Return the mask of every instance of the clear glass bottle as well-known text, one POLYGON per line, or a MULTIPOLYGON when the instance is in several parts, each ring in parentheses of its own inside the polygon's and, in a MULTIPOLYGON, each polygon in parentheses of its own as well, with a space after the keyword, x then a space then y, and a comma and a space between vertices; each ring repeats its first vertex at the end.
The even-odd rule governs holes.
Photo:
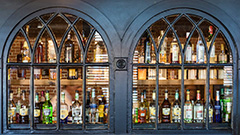
POLYGON ((221 52, 218 57, 219 63, 227 63, 227 55, 226 55, 224 50, 224 46, 225 45, 221 44, 221 52))
POLYGON ((177 40, 175 35, 174 34, 173 32, 173 40, 171 44, 170 53, 169 63, 179 63, 179 49, 177 40))
POLYGON ((150 63, 151 61, 151 45, 150 38, 149 34, 148 34, 144 42, 145 47, 144 45, 145 51, 145 63, 150 63))
POLYGON ((203 121, 203 115, 204 114, 203 110, 204 112, 203 108, 203 104, 201 100, 200 90, 197 90, 197 100, 195 101, 194 108, 194 122, 197 123, 202 123, 203 121))
POLYGON ((181 121, 181 103, 179 99, 179 90, 177 89, 175 93, 175 100, 172 107, 172 123, 180 123, 181 121))
POLYGON ((149 123, 155 123, 156 121, 156 99, 155 101, 156 97, 156 93, 155 89, 152 93, 152 101, 150 102, 149 109, 149 123))
POLYGON ((144 46, 142 46, 140 52, 138 56, 138 63, 144 63, 145 59, 144 61, 145 58, 144 57, 144 46))
POLYGON ((20 123, 23 124, 28 124, 29 122, 29 118, 28 114, 29 110, 28 111, 29 107, 28 109, 28 103, 26 99, 26 91, 24 90, 22 90, 22 98, 21 102, 20 115, 20 123))
POLYGON ((187 123, 192 123, 193 117, 193 106, 190 100, 190 90, 188 89, 186 93, 186 100, 184 106, 184 122, 187 123))
POLYGON ((91 96, 92 100, 91 98, 90 109, 90 123, 94 123, 93 124, 97 122, 95 121, 98 121, 97 117, 96 113, 97 115, 97 105, 95 99, 95 89, 92 89, 92 94, 91 92, 92 95, 91 96))
POLYGON ((45 124, 52 124, 53 109, 52 104, 50 100, 50 97, 48 89, 45 94, 45 99, 46 99, 43 105, 42 106, 42 113, 43 117, 42 115, 43 118, 42 123, 45 124))
POLYGON ((162 117, 161 115, 162 119, 161 118, 162 122, 163 123, 170 123, 171 121, 170 122, 171 109, 171 105, 168 99, 168 91, 166 88, 165 93, 165 98, 161 106, 162 108, 162 117))
MULTIPOLYGON (((159 63, 167 63, 166 49, 167 47, 167 39, 168 41, 167 37, 165 37, 161 46, 161 47, 159 55, 159 63)), ((160 42, 164 34, 164 32, 165 31, 161 30, 160 35, 158 39, 158 43, 160 46, 160 42)))
POLYGON ((197 52, 197 56, 196 63, 204 63, 205 59, 204 58, 205 53, 205 49, 204 45, 200 36, 198 38, 197 46, 197 50, 196 48, 197 52))
POLYGON ((39 99, 39 95, 36 91, 35 97, 35 101, 34 112, 34 123, 36 124, 40 124, 41 122, 41 113, 40 109, 41 111, 39 99))
POLYGON ((155 64, 156 62, 156 55, 154 49, 155 51, 154 46, 152 43, 151 52, 151 58, 150 62, 151 64, 155 64))
POLYGON ((23 46, 23 54, 22 61, 23 63, 27 63, 30 62, 31 58, 30 60, 29 53, 29 49, 28 45, 26 41, 24 41, 23 46))
POLYGON ((68 106, 65 102, 65 92, 61 92, 61 102, 60 107, 61 105, 60 110, 60 123, 62 123, 67 124, 68 120, 67 122, 68 118, 68 106))
POLYGON ((73 104, 72 105, 72 123, 74 124, 78 124, 82 123, 82 106, 80 102, 79 101, 79 92, 77 89, 75 92, 75 100, 73 104))
MULTIPOLYGON (((192 63, 192 45, 190 41, 189 42, 186 49, 185 54, 185 63, 192 63)), ((186 39, 187 39, 190 33, 191 32, 187 32, 186 35, 186 39)))
POLYGON ((8 109, 8 124, 12 124, 16 123, 16 105, 14 101, 13 100, 13 91, 10 91, 9 99, 9 103, 7 104, 9 104, 8 109))
POLYGON ((102 53, 103 51, 100 46, 99 43, 96 43, 95 45, 96 47, 94 51, 94 62, 102 62, 102 53))

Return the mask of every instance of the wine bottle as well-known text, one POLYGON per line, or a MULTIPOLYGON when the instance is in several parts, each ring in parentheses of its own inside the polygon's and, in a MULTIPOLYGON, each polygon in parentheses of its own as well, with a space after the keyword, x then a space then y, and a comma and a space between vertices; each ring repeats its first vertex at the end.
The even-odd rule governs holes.
POLYGON ((29 123, 29 119, 28 112, 29 112, 28 107, 28 102, 26 100, 26 91, 24 90, 22 90, 22 98, 21 102, 20 115, 20 123, 23 124, 28 124, 29 123))
POLYGON ((13 100, 13 91, 10 91, 9 99, 8 114, 8 124, 12 124, 16 123, 16 105, 13 100))
POLYGON ((175 93, 175 100, 172 107, 172 123, 180 123, 181 121, 181 104, 179 100, 179 90, 177 89, 175 93))
POLYGON ((75 92, 75 100, 73 104, 72 105, 72 123, 74 124, 78 124, 82 123, 82 106, 80 102, 79 101, 79 92, 77 89, 75 92))
POLYGON ((41 113, 40 109, 41 111, 39 99, 39 95, 36 91, 35 97, 35 101, 34 112, 34 123, 36 124, 40 124, 41 122, 41 114, 39 113, 41 113))
POLYGON ((216 91, 216 96, 214 108, 214 122, 219 123, 223 122, 222 121, 221 114, 221 109, 220 98, 219 91, 216 91))
POLYGON ((49 91, 47 90, 45 94, 45 98, 46 100, 43 105, 42 108, 43 115, 42 113, 43 116, 43 120, 42 123, 45 124, 52 124, 52 121, 53 109, 50 99, 49 91))
POLYGON ((188 89, 186 93, 186 100, 184 106, 184 122, 187 123, 192 123, 193 117, 192 112, 193 114, 192 109, 193 111, 193 106, 190 100, 190 90, 188 89))
POLYGON ((166 88, 165 93, 165 98, 161 106, 162 106, 162 117, 161 115, 162 119, 162 123, 170 123, 170 119, 171 109, 171 105, 168 99, 168 91, 166 88))
POLYGON ((194 105, 194 122, 197 123, 202 123, 203 121, 203 104, 201 100, 200 90, 197 90, 197 99, 194 105))

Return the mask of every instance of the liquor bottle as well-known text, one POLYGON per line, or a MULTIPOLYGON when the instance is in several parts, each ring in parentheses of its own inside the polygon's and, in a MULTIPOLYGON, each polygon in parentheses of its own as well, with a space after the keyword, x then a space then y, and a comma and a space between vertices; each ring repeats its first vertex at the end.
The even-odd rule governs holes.
POLYGON ((85 119, 86 123, 89 123, 90 121, 90 94, 91 88, 87 88, 90 89, 87 91, 86 102, 85 108, 86 106, 86 111, 85 116, 86 114, 85 119))
POLYGON ((173 40, 171 44, 170 53, 169 62, 172 63, 179 63, 179 52, 178 43, 175 35, 174 34, 173 32, 173 40))
MULTIPOLYGON (((221 112, 223 112, 224 105, 223 106, 224 96, 224 88, 221 88, 220 95, 220 102, 221 108, 221 112)), ((223 113, 221 115, 222 119, 223 117, 223 113)))
POLYGON ((202 123, 203 121, 203 104, 201 100, 200 90, 197 90, 197 100, 195 101, 194 108, 194 122, 197 123, 202 123))
MULTIPOLYGON (((192 44, 190 42, 189 40, 189 42, 186 49, 185 54, 185 63, 192 63, 192 44)), ((186 39, 187 39, 190 33, 191 32, 187 32, 186 35, 186 39)))
MULTIPOLYGON (((167 61, 166 51, 167 43, 167 39, 168 41, 167 37, 165 37, 161 46, 160 52, 159 55, 159 63, 166 63, 167 61)), ((160 46, 160 42, 164 34, 164 32, 165 31, 161 30, 160 35, 158 41, 159 46, 160 46)))
POLYGON ((60 122, 66 124, 67 124, 68 120, 67 122, 68 118, 68 106, 65 102, 65 92, 61 92, 61 105, 60 109, 61 107, 60 114, 60 122))
MULTIPOLYGON (((35 53, 36 53, 35 56, 35 63, 42 63, 43 61, 43 43, 40 41, 42 40, 40 40, 35 53)), ((40 69, 34 68, 34 78, 37 79, 42 79, 42 69, 40 69)))
POLYGON ((155 64, 156 62, 156 55, 154 49, 155 51, 154 46, 152 43, 151 52, 151 58, 150 63, 155 64))
POLYGON ((40 113, 41 117, 40 115, 41 119, 41 123, 43 120, 43 108, 42 110, 43 105, 45 102, 45 96, 44 91, 41 91, 40 105, 40 113))
POLYGON ((73 104, 72 105, 72 123, 74 124, 78 124, 82 123, 82 106, 80 102, 79 101, 79 92, 77 89, 75 92, 75 100, 73 104))
POLYGON ((231 117, 232 103, 232 97, 230 93, 230 89, 228 88, 226 88, 224 96, 223 105, 223 122, 228 123, 232 122, 231 121, 231 117))
POLYGON ((31 58, 30 60, 29 53, 29 49, 28 45, 26 41, 24 41, 23 46, 23 54, 22 61, 23 63, 27 63, 30 62, 31 58))
MULTIPOLYGON (((212 123, 213 121, 213 103, 211 99, 211 91, 209 88, 209 123, 212 123)), ((207 110, 207 105, 206 103, 204 110, 204 122, 206 122, 207 110)))
MULTIPOLYGON (((138 63, 144 63, 145 60, 144 60, 146 58, 144 57, 145 54, 144 54, 144 46, 143 45, 141 46, 140 52, 138 56, 138 63)), ((142 42, 139 43, 142 44, 142 42)), ((142 41, 142 40, 141 40, 142 41)))
POLYGON ((184 122, 187 123, 192 123, 193 117, 192 113, 193 115, 192 109, 193 111, 193 106, 190 100, 190 90, 188 89, 186 93, 187 94, 186 99, 184 106, 184 122))
POLYGON ((78 79, 78 70, 75 68, 70 68, 72 69, 68 69, 68 74, 67 79, 78 79))
POLYGON ((179 90, 177 89, 175 93, 175 100, 172 107, 172 123, 180 123, 181 121, 181 104, 179 100, 179 90))
POLYGON ((41 122, 41 114, 39 113, 41 113, 40 109, 41 111, 39 99, 39 95, 36 91, 35 99, 34 114, 34 123, 36 124, 40 124, 41 122))
POLYGON ((23 44, 24 43, 20 42, 20 52, 21 53, 17 54, 17 63, 22 63, 23 51, 23 44))
POLYGON ((145 103, 144 102, 144 94, 145 93, 141 92, 141 98, 138 109, 138 119, 139 117, 138 123, 146 123, 147 108, 145 103))
POLYGON ((196 57, 197 59, 195 47, 193 43, 192 45, 192 63, 196 63, 196 57))
POLYGON ((50 99, 49 91, 47 90, 45 94, 45 98, 46 100, 42 106, 42 112, 43 118, 42 123, 45 124, 52 124, 52 121, 53 109, 50 99))
POLYGON ((161 106, 162 106, 162 117, 161 115, 162 119, 162 123, 170 123, 171 121, 170 122, 171 109, 171 105, 168 99, 168 91, 166 88, 165 93, 165 98, 161 106))
POLYGON ((28 107, 28 102, 26 100, 26 91, 24 90, 22 90, 22 98, 21 102, 20 115, 20 123, 24 124, 28 124, 29 123, 29 119, 28 112, 29 112, 28 107))
POLYGON ((70 33, 68 33, 67 40, 65 43, 65 62, 67 63, 71 63, 75 62, 73 61, 74 55, 74 45, 72 39, 71 41, 71 37, 70 33))
POLYGON ((94 61, 92 62, 102 62, 102 54, 103 50, 101 48, 100 44, 98 42, 95 44, 96 48, 94 50, 94 61))
POLYGON ((97 105, 95 99, 95 89, 92 89, 92 95, 91 96, 92 100, 91 98, 90 109, 90 123, 94 123, 93 124, 97 121, 98 121, 97 116, 97 105))
POLYGON ((219 91, 216 91, 216 96, 214 108, 214 122, 219 123, 223 122, 222 121, 221 116, 221 109, 220 98, 219 91))
POLYGON ((8 124, 12 124, 16 123, 16 105, 13 100, 13 91, 10 91, 9 101, 8 112, 8 124))
POLYGON ((98 122, 100 123, 104 123, 104 117, 105 105, 104 96, 103 94, 99 101, 98 110, 99 118, 98 122))
POLYGON ((151 61, 151 45, 149 33, 144 41, 145 55, 145 63, 150 63, 151 61))
POLYGON ((205 48, 201 38, 199 35, 197 45, 197 50, 196 48, 197 52, 197 56, 196 63, 204 63, 205 48))
POLYGON ((221 52, 218 57, 219 63, 227 63, 227 55, 226 55, 224 50, 224 46, 225 45, 221 44, 221 52))
POLYGON ((17 93, 17 95, 15 99, 16 107, 16 123, 18 123, 19 125, 20 121, 20 115, 21 101, 21 90, 22 89, 18 88, 17 93))
POLYGON ((152 93, 152 101, 150 102, 149 109, 149 123, 155 123, 156 121, 156 99, 155 101, 156 97, 156 93, 155 89, 152 93))

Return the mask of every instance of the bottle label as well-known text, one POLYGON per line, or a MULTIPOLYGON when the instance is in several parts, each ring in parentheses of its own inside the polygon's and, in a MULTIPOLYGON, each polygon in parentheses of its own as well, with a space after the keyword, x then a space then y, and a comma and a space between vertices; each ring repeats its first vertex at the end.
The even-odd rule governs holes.
POLYGON ((181 113, 181 108, 173 108, 173 115, 180 117, 181 113))
POLYGON ((146 109, 141 110, 140 108, 138 111, 139 117, 140 122, 139 120, 140 123, 145 123, 146 121, 146 109))
POLYGON ((82 115, 81 114, 81 108, 79 107, 75 107, 77 108, 72 108, 72 115, 73 117, 78 116, 82 115))
POLYGON ((102 117, 100 118, 104 117, 104 111, 105 105, 99 105, 98 108, 99 113, 99 117, 102 117))
POLYGON ((172 60, 173 62, 178 61, 178 49, 177 45, 173 45, 172 48, 172 60))
POLYGON ((34 117, 39 117, 40 115, 40 109, 34 109, 34 117))
POLYGON ((64 110, 66 109, 60 111, 60 119, 64 120, 68 115, 68 110, 64 110))
POLYGON ((192 119, 192 106, 184 106, 185 112, 185 118, 190 119, 192 119))
POLYGON ((194 119, 203 119, 203 106, 194 106, 194 113, 195 111, 194 115, 194 119))
POLYGON ((163 108, 162 111, 163 115, 170 115, 170 108, 163 108))
POLYGON ((192 47, 190 46, 188 46, 186 52, 186 61, 192 61, 192 47))
POLYGON ((210 118, 213 117, 213 109, 211 108, 209 108, 209 116, 210 118))
POLYGON ((150 119, 155 119, 156 114, 156 110, 155 107, 149 107, 149 111, 150 119))
POLYGON ((44 108, 43 113, 45 116, 49 116, 51 112, 51 110, 49 109, 45 109, 44 108))
POLYGON ((220 115, 221 106, 219 105, 215 105, 215 115, 220 115))
POLYGON ((23 116, 27 116, 28 114, 28 109, 26 108, 21 108, 20 111, 20 115, 23 116))
POLYGON ((8 111, 8 116, 15 116, 16 112, 16 108, 15 107, 11 107, 8 111))
POLYGON ((228 113, 231 113, 231 102, 227 102, 227 107, 226 105, 227 108, 226 109, 228 113))

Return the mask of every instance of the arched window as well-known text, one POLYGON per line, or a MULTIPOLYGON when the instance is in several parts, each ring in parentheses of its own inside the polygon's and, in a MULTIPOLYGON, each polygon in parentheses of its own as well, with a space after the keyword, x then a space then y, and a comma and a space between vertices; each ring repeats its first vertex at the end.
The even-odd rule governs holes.
POLYGON ((232 129, 233 113, 232 105, 233 99, 233 59, 230 46, 221 29, 207 19, 196 15, 185 13, 180 14, 174 14, 163 17, 148 27, 139 40, 134 51, 132 68, 133 72, 132 97, 132 129, 136 130, 141 129, 151 129, 156 130, 169 129, 174 130, 197 129, 232 129))
POLYGON ((6 124, 8 130, 21 129, 55 129, 59 130, 66 129, 76 129, 83 130, 92 129, 109 130, 109 124, 109 64, 107 48, 101 34, 93 26, 83 19, 75 15, 63 12, 55 12, 41 15, 34 18, 21 27, 14 39, 9 50, 7 66, 8 80, 7 91, 8 89, 8 99, 7 120, 6 124))

